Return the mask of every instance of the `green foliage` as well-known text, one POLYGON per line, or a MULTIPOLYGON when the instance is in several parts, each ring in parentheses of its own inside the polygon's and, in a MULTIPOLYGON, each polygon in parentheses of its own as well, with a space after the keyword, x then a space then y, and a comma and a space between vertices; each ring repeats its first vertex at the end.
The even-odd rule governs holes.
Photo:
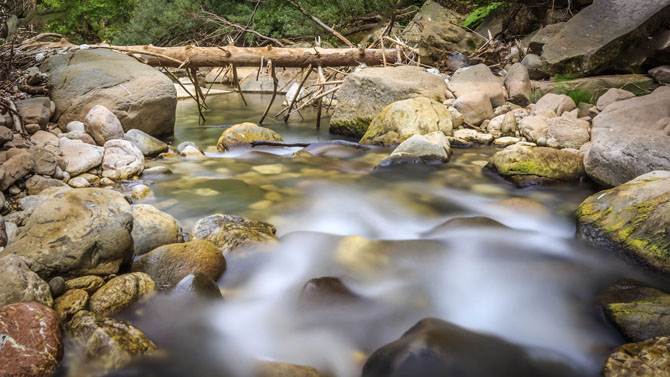
POLYGON ((504 2, 492 2, 490 4, 476 8, 467 18, 462 25, 465 27, 473 30, 477 28, 490 13, 499 7, 505 4, 504 2))
POLYGON ((580 89, 569 91, 565 94, 571 98, 577 105, 582 102, 587 103, 591 103, 591 104, 595 103, 596 97, 594 94, 586 90, 580 89))
POLYGON ((575 74, 571 74, 569 73, 567 74, 556 74, 552 77, 552 81, 557 82, 574 80, 578 78, 579 78, 579 76, 575 74))
POLYGON ((129 18, 134 0, 41 0, 38 4, 39 17, 45 22, 47 31, 59 33, 76 42, 97 42, 110 39, 121 31, 121 27, 129 18))

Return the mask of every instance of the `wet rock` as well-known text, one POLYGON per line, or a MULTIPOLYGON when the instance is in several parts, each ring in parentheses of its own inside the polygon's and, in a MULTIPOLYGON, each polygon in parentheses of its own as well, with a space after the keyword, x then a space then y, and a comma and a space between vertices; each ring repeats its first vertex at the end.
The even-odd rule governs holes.
POLYGON ((639 282, 630 280, 623 280, 617 282, 599 296, 598 303, 602 306, 607 318, 621 333, 628 342, 639 342, 654 337, 670 335, 670 295, 659 290, 646 286, 639 282))
POLYGON ((89 294, 85 291, 81 289, 72 289, 74 290, 69 290, 55 300, 54 309, 59 314, 61 321, 66 322, 72 319, 73 316, 80 311, 87 309, 89 302, 89 294))
POLYGON ((670 16, 670 6, 666 0, 649 0, 641 10, 637 3, 625 0, 599 0, 581 11, 569 20, 556 36, 546 43, 541 58, 546 62, 551 73, 588 75, 638 64, 634 59, 633 54, 628 54, 627 49, 644 41, 662 26, 670 16))
POLYGON ((398 101, 416 97, 425 97, 441 102, 447 99, 447 85, 441 77, 431 74, 420 68, 409 66, 401 66, 397 67, 369 68, 348 75, 343 84, 336 94, 337 104, 330 122, 330 133, 358 137, 363 137, 373 119, 387 106, 398 101))
POLYGON ((169 147, 167 144, 152 136, 140 130, 136 129, 131 129, 125 134, 123 138, 128 141, 132 142, 145 156, 155 156, 161 153, 168 151, 169 147))
POLYGON ((670 234, 670 173, 665 170, 646 174, 617 187, 594 194, 581 203, 577 211, 578 226, 577 230, 579 236, 591 243, 616 252, 659 271, 670 272, 670 241, 667 235, 670 234))
POLYGON ((190 274, 184 277, 174 288, 174 292, 180 294, 191 294, 204 299, 222 299, 223 297, 216 282, 202 273, 197 273, 193 274, 190 274))
POLYGON ((521 187, 533 185, 543 185, 564 182, 578 182, 584 178, 585 174, 581 155, 551 148, 513 145, 495 154, 487 166, 495 171, 506 179, 521 187))
POLYGON ((558 94, 548 93, 541 98, 535 105, 535 110, 543 109, 547 109, 552 111, 559 116, 566 112, 576 109, 576 105, 572 99, 566 95, 558 94))
POLYGON ((84 119, 85 131, 92 136, 95 141, 98 145, 103 146, 107 141, 117 139, 123 139, 124 133, 121 123, 114 113, 102 105, 94 105, 89 111, 84 119))
POLYGON ((72 140, 65 138, 60 138, 59 147, 66 166, 65 171, 72 176, 75 176, 101 165, 103 158, 104 148, 87 144, 78 140, 72 140))
POLYGON ((670 337, 657 337, 637 343, 626 344, 615 349, 606 362, 602 369, 602 375, 605 377, 666 377, 670 376, 670 337))
POLYGON ((154 136, 173 134, 177 99, 173 82, 161 72, 126 55, 105 49, 88 49, 64 55, 51 56, 42 66, 42 70, 49 75, 49 80, 53 87, 50 94, 56 105, 56 112, 54 117, 62 128, 72 120, 82 120, 94 105, 103 105, 116 115, 126 131, 135 128, 154 136))
POLYGON ((55 370, 62 356, 63 347, 61 341, 62 334, 60 329, 58 314, 53 310, 43 305, 36 303, 17 303, 0 308, 0 344, 2 344, 0 355, 1 376, 50 376, 55 370))
POLYGON ((259 221, 231 215, 216 214, 204 218, 197 221, 193 228, 192 237, 195 239, 202 239, 210 241, 220 248, 223 253, 226 254, 238 249, 267 243, 271 243, 277 240, 276 235, 276 229, 273 225, 259 221))
POLYGON ((597 103, 597 107, 599 111, 603 111, 608 105, 618 101, 629 99, 634 97, 636 95, 626 90, 620 89, 612 88, 608 90, 608 91, 598 98, 597 103))
POLYGON ((402 164, 421 164, 440 163, 447 162, 451 154, 451 149, 450 144, 445 135, 441 131, 437 131, 424 135, 415 135, 404 141, 386 158, 378 166, 383 167, 402 164))
POLYGON ((20 258, 14 255, 8 255, 0 258, 0 289, 0 307, 11 304, 25 302, 36 302, 50 307, 53 305, 53 301, 49 284, 29 269, 28 265, 20 258))
POLYGON ((355 302, 361 300, 361 297, 352 291, 337 277, 322 277, 311 279, 303 286, 299 299, 299 305, 303 308, 311 307, 318 308, 333 306, 350 304, 355 302))
POLYGON ((134 186, 131 193, 131 197, 135 200, 140 200, 145 198, 151 194, 151 189, 147 186, 143 184, 139 184, 134 186))
POLYGON ((97 315, 102 316, 111 316, 120 313, 140 300, 145 298, 155 293, 156 289, 155 283, 147 274, 140 272, 134 272, 113 278, 100 288, 91 296, 89 304, 90 310, 97 315))
POLYGON ((643 174, 656 170, 670 170, 670 129, 666 125, 670 115, 670 87, 660 87, 649 95, 616 102, 610 105, 592 120, 592 144, 584 159, 586 171, 593 180, 604 186, 613 186, 621 184, 643 174))
POLYGON ((531 86, 530 78, 526 67, 520 63, 515 63, 510 69, 505 79, 504 83, 508 93, 509 101, 520 106, 526 106, 530 104, 531 86))
POLYGON ((99 276, 90 275, 88 276, 83 276, 72 279, 65 281, 65 289, 68 290, 80 289, 85 291, 90 294, 92 294, 104 285, 105 281, 99 276))
POLYGON ((403 38, 411 45, 418 45, 421 59, 431 65, 436 65, 443 62, 445 56, 454 51, 465 53, 473 52, 485 41, 479 36, 461 27, 463 16, 448 8, 443 7, 435 1, 426 1, 415 15, 406 29, 402 33, 403 38))
POLYGON ((219 248, 207 240, 198 239, 188 242, 161 246, 138 258, 133 262, 132 271, 146 273, 154 280, 158 289, 169 289, 174 287, 186 276, 190 274, 201 273, 213 280, 217 280, 225 270, 226 262, 219 248))
POLYGON ((666 84, 666 85, 670 84, 670 65, 663 65, 665 66, 660 66, 650 70, 648 73, 651 76, 658 82, 662 84, 666 84))
POLYGON ((505 101, 506 95, 504 87, 499 79, 491 73, 490 69, 484 64, 477 65, 457 70, 453 75, 448 85, 450 90, 453 92, 457 99, 471 92, 480 92, 484 93, 488 96, 493 107, 497 107, 503 105, 505 101))
POLYGON ((454 106, 459 112, 463 114, 465 122, 477 126, 488 119, 492 119, 495 115, 492 108, 490 99, 486 93, 475 91, 461 95, 454 103, 454 106))
POLYGON ((373 121, 365 134, 360 141, 361 144, 391 145, 401 143, 414 135, 428 134, 439 130, 446 135, 452 135, 452 128, 451 115, 444 105, 424 97, 419 97, 395 102, 383 109, 373 121))
POLYGON ((40 205, 29 219, 15 242, 7 246, 0 256, 15 254, 25 260, 29 267, 44 279, 60 275, 109 274, 118 272, 119 265, 131 258, 133 249, 131 230, 133 221, 129 204, 120 193, 105 189, 80 189, 60 192, 51 196, 40 205))
POLYGON ((19 113, 22 117, 25 124, 39 124, 40 128, 45 128, 51 116, 50 108, 51 104, 49 97, 35 97, 32 98, 16 102, 16 107, 19 113))
POLYGON ((311 367, 283 363, 263 361, 257 365, 253 373, 253 377, 324 377, 326 376, 317 370, 311 367))
POLYGON ((250 145, 252 141, 282 141, 281 136, 276 132, 267 128, 258 126, 252 123, 242 123, 227 129, 222 133, 217 143, 217 149, 220 151, 226 151, 233 147, 238 146, 250 145))
POLYGON ((141 204, 131 205, 134 222, 132 233, 134 244, 134 256, 137 257, 143 255, 156 248, 164 245, 183 242, 182 228, 180 223, 175 218, 168 214, 157 209, 151 205, 141 204))
POLYGON ((363 368, 362 377, 404 377, 413 376, 432 377, 455 376, 486 376, 493 377, 514 376, 555 376, 580 375, 559 365, 554 365, 530 356, 524 349, 497 337, 473 332, 442 320, 431 318, 427 318, 420 321, 410 329, 399 339, 380 348, 369 357, 363 368))
POLYGON ((124 180, 140 174, 144 167, 144 156, 142 152, 129 141, 116 139, 106 142, 104 148, 104 155, 102 163, 103 170, 102 175, 107 178, 115 180, 124 180))
POLYGON ((564 116, 562 117, 558 117, 547 120, 546 139, 547 146, 555 148, 573 148, 578 149, 590 140, 590 126, 589 122, 582 120, 564 116))
POLYGON ((127 365, 135 358, 150 353, 156 349, 156 345, 142 332, 124 321, 98 317, 87 311, 79 311, 65 327, 66 332, 72 337, 73 357, 64 359, 64 364, 69 367, 71 375, 102 376, 113 370, 121 368, 127 365), (85 355, 82 359, 79 355, 85 355))
POLYGON ((34 162, 29 153, 23 152, 13 156, 3 163, 0 169, 0 190, 4 191, 14 184, 17 181, 23 178, 31 172, 34 166, 34 162))

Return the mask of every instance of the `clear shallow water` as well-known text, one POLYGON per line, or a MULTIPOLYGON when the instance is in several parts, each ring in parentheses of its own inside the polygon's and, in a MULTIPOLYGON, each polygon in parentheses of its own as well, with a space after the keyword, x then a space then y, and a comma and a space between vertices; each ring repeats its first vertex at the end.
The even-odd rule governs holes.
MULTIPOLYGON (((141 309, 141 315, 128 317, 162 347, 182 356, 161 361, 160 374, 221 375, 222 371, 246 373, 251 359, 273 360, 312 366, 340 377, 358 376, 366 355, 400 336, 421 318, 431 316, 441 318, 472 330, 496 335, 527 348, 530 354, 569 365, 575 375, 596 376, 612 348, 624 342, 605 321, 594 301, 597 294, 619 278, 650 279, 643 273, 623 263, 613 255, 587 247, 574 240, 574 211, 582 200, 594 191, 588 186, 518 189, 482 169, 496 148, 457 149, 449 163, 441 166, 407 167, 372 172, 374 168, 391 150, 362 151, 342 146, 320 146, 307 148, 313 157, 292 157, 299 148, 240 149, 224 154, 212 148, 223 129, 198 127, 196 107, 188 101, 179 103, 174 143, 191 140, 207 151, 207 159, 156 160, 150 164, 167 166, 176 174, 153 180, 151 196, 141 202, 153 204, 179 219, 187 233, 197 219, 216 213, 236 214, 274 223, 281 241, 258 252, 228 256, 228 270, 218 283, 225 294, 226 303, 195 308, 165 297, 152 300, 141 309), (298 304, 301 289, 309 279, 334 275, 366 300, 363 304, 310 311, 298 304), (431 229, 453 217, 487 216, 507 225, 510 229, 460 229, 428 234, 431 229), (509 198, 529 198, 545 206, 541 211, 519 205, 504 208, 496 203, 509 198)), ((245 107, 236 94, 211 97, 207 125, 257 122, 270 96, 245 95, 251 106, 245 107)), ((314 128, 314 112, 304 111, 305 121, 297 117, 290 123, 267 123, 289 142, 331 140, 325 118, 320 131, 314 128)))

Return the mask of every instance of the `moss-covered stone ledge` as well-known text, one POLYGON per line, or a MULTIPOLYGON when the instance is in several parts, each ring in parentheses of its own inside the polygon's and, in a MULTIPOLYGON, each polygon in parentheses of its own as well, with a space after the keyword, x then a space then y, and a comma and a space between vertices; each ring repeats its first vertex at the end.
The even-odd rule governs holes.
POLYGON ((643 175, 617 187, 597 193, 587 198, 577 209, 577 232, 579 237, 594 245, 611 250, 655 270, 670 274, 670 171, 657 171, 643 175))

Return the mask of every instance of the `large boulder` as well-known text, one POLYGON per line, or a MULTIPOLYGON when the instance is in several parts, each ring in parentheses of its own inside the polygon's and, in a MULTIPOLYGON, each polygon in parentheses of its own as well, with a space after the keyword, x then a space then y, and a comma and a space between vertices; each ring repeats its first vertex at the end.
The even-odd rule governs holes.
POLYGON ((450 9, 443 7, 435 1, 428 0, 422 6, 403 32, 403 38, 412 45, 418 45, 421 59, 429 64, 436 65, 442 62, 448 54, 454 51, 458 51, 468 55, 482 45, 485 41, 482 37, 465 29, 461 25, 464 20, 463 16, 450 9))
POLYGON ((78 140, 71 140, 62 136, 59 142, 59 146, 61 154, 66 166, 65 171, 72 176, 75 176, 90 170, 101 165, 104 153, 104 148, 88 144, 78 140))
POLYGON ((393 165, 419 163, 440 163, 447 162, 451 154, 451 150, 449 142, 443 132, 436 131, 425 135, 417 134, 404 141, 386 158, 378 166, 385 167, 393 165))
POLYGON ((491 101, 492 107, 497 107, 504 104, 506 97, 506 92, 502 82, 497 78, 485 64, 479 64, 477 65, 468 67, 457 70, 452 77, 448 85, 449 88, 457 98, 472 92, 482 92, 487 94, 491 101))
POLYGON ((156 349, 156 345, 141 331, 125 322, 106 318, 99 317, 92 313, 84 310, 79 312, 66 324, 65 329, 72 342, 70 345, 74 352, 63 362, 70 371, 69 375, 103 376, 111 371, 122 368, 138 357, 150 353, 156 349))
POLYGON ((131 233, 133 222, 130 206, 122 194, 108 189, 78 189, 60 191, 47 199, 37 207, 20 233, 17 240, 7 246, 0 256, 15 254, 22 258, 34 272, 46 280, 59 275, 113 274, 118 272, 120 265, 130 260, 133 252, 133 245, 131 233))
POLYGON ((534 147, 519 145, 512 145, 495 154, 487 166, 491 168, 506 179, 521 187, 539 184, 543 185, 564 182, 578 182, 584 178, 585 174, 581 154, 544 147, 534 147))
POLYGON ((53 303, 49 285, 36 274, 32 272, 23 260, 17 256, 11 254, 0 258, 0 289, 0 307, 11 304, 25 302, 36 302, 51 307, 53 303))
POLYGON ((138 258, 133 262, 132 270, 136 272, 144 272, 154 280, 158 289, 172 289, 185 277, 190 274, 201 273, 213 280, 217 280, 226 269, 226 261, 220 249, 210 241, 197 239, 189 242, 161 246, 138 258))
POLYGON ((132 235, 134 243, 134 256, 137 257, 147 253, 156 248, 168 244, 183 242, 182 227, 178 220, 170 215, 155 208, 154 206, 146 204, 131 205, 134 222, 133 225, 132 235))
POLYGON ((607 377, 670 377, 670 337, 658 337, 635 343, 625 344, 615 349, 609 357, 602 369, 602 376, 607 377))
POLYGON ((593 119, 592 132, 592 144, 584 159, 586 170, 590 177, 597 182, 605 186, 613 186, 621 184, 643 174, 656 170, 670 170, 670 87, 660 87, 647 96, 633 98, 613 103, 593 119))
POLYGON ((670 295, 657 289, 645 286, 641 283, 630 280, 623 280, 616 283, 599 296, 598 302, 602 307, 607 318, 619 331, 627 341, 636 342, 659 336, 670 336, 670 295))
POLYGON ((573 73, 588 75, 615 68, 622 68, 636 62, 629 59, 633 55, 626 53, 628 48, 644 41, 670 20, 670 3, 666 0, 649 0, 642 3, 628 0, 595 0, 592 5, 584 9, 568 21, 558 34, 544 45, 542 56, 550 72, 560 74, 573 73))
POLYGON ((670 172, 661 171, 645 174, 617 187, 594 194, 582 202, 577 211, 578 227, 578 234, 591 243, 618 253, 659 271, 670 273, 670 172))
POLYGON ((84 119, 85 132, 92 136, 96 143, 101 146, 105 144, 107 141, 115 139, 122 139, 124 135, 124 131, 120 121, 113 112, 101 105, 97 105, 91 108, 84 119))
POLYGON ((330 122, 330 133, 357 137, 362 137, 373 119, 387 106, 394 102, 415 97, 425 97, 441 102, 447 99, 448 93, 447 85, 441 77, 427 72, 424 69, 412 66, 400 66, 398 67, 384 67, 366 68, 360 71, 348 75, 343 84, 336 94, 337 104, 330 122))
POLYGON ((93 106, 98 105, 105 106, 118 117, 125 131, 136 128, 154 136, 172 134, 174 128, 177 99, 173 81, 155 69, 127 55, 104 49, 88 49, 64 55, 55 55, 47 60, 41 67, 42 71, 48 74, 52 85, 51 98, 56 104, 55 118, 63 129, 67 123, 74 120, 81 121, 93 106))
POLYGON ((551 377, 580 375, 565 367, 545 361, 537 357, 533 357, 522 348, 495 336, 478 333, 435 318, 427 318, 421 320, 397 340, 383 346, 370 356, 363 367, 362 377, 403 377, 414 376, 431 377, 454 376, 484 376, 493 377, 516 376, 538 376, 551 377))
POLYGON ((104 148, 104 154, 102 162, 103 176, 114 180, 122 180, 131 178, 140 174, 144 168, 144 155, 140 149, 135 146, 132 142, 126 140, 114 139, 105 143, 104 148))
POLYGON ((452 116, 446 107, 440 103, 425 97, 417 97, 392 103, 381 111, 374 119, 360 141, 361 144, 389 145, 401 143, 414 135, 418 135, 439 131, 447 135, 453 135, 452 116))
POLYGON ((259 221, 231 215, 215 214, 201 219, 197 221, 193 228, 192 237, 195 239, 202 239, 210 241, 220 248, 225 255, 237 249, 249 247, 260 244, 271 243, 277 240, 276 233, 276 229, 273 225, 259 221))
POLYGON ((17 303, 0 308, 0 366, 0 376, 35 377, 50 376, 58 366, 63 353, 62 336, 58 314, 53 310, 43 305, 35 303, 17 303))
POLYGON ((236 146, 241 146, 250 145, 252 141, 282 141, 281 136, 276 132, 267 128, 258 126, 252 123, 243 123, 231 127, 223 131, 217 143, 217 149, 220 151, 225 151, 236 146))

